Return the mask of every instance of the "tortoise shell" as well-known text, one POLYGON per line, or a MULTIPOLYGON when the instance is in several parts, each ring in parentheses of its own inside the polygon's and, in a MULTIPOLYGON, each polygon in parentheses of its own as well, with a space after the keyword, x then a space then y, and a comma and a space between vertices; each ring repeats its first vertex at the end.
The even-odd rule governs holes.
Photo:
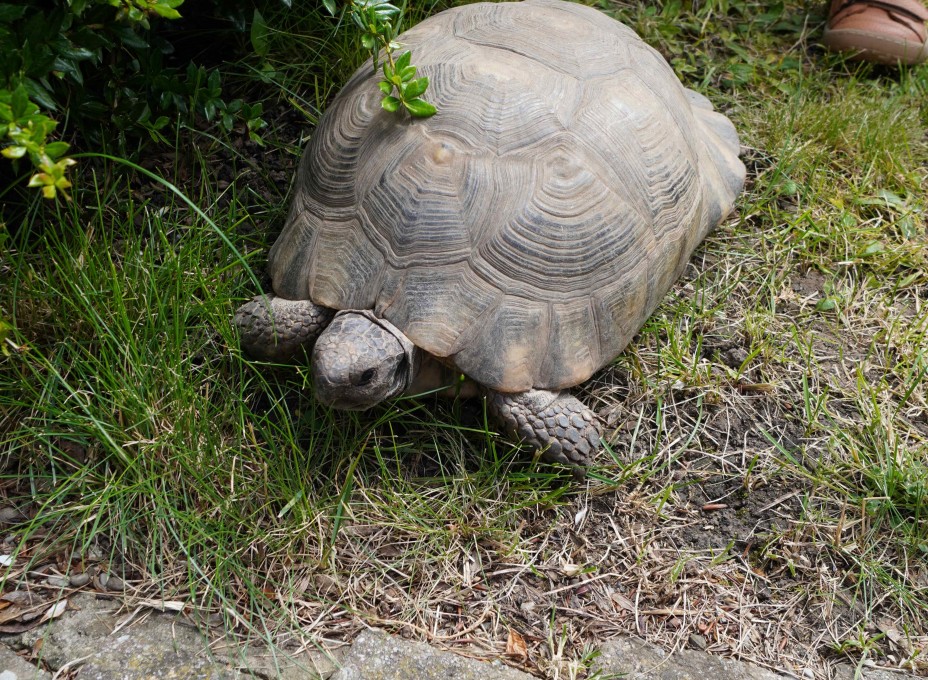
POLYGON ((414 119, 382 110, 378 79, 369 63, 358 70, 326 111, 301 160, 289 220, 269 256, 274 292, 287 299, 307 299, 334 309, 370 309, 399 328, 418 346, 486 386, 505 392, 562 388, 582 382, 623 350, 684 268, 694 249, 731 209, 745 179, 735 128, 700 95, 684 89, 665 60, 627 27, 591 8, 558 0, 530 0, 516 3, 472 4, 439 13, 399 36, 430 83, 426 96, 439 110, 431 119, 414 119))

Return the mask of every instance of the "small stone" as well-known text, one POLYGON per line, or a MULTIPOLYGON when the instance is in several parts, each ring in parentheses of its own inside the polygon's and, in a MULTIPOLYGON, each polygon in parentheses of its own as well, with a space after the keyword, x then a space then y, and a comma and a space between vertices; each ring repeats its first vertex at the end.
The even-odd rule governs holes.
POLYGON ((82 587, 86 585, 90 582, 91 578, 89 574, 85 572, 85 573, 71 575, 69 579, 70 586, 77 588, 82 587))
POLYGON ((105 586, 106 590, 114 592, 123 591, 125 588, 125 583, 120 577, 116 576, 110 576, 106 582, 105 586))
POLYGON ((17 508, 10 506, 6 507, 0 508, 0 523, 9 524, 17 523, 27 517, 17 508))
POLYGON ((70 586, 70 580, 67 576, 53 575, 46 578, 46 583, 51 586, 56 587, 64 588, 70 586))
POLYGON ((707 646, 707 642, 704 636, 697 634, 691 634, 689 637, 689 641, 692 647, 697 648, 695 649, 705 650, 707 646))
POLYGON ((748 358, 749 354, 744 348, 736 347, 728 350, 721 354, 721 358, 724 363, 731 368, 736 369, 740 368, 748 358))

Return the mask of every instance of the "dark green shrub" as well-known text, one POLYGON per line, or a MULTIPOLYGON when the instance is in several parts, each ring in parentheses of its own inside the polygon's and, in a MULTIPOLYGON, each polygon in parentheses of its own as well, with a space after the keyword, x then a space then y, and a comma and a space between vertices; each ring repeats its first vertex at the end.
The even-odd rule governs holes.
MULTIPOLYGON (((182 0, 48 0, 27 5, 0 3, 0 43, 7 47, 0 54, 0 142, 4 156, 16 162, 27 158, 37 170, 29 181, 50 198, 70 186, 64 172, 73 161, 67 157, 68 143, 49 140, 57 125, 55 119, 67 118, 69 129, 79 132, 83 145, 115 144, 117 150, 124 151, 127 140, 148 136, 160 140, 160 132, 176 118, 199 116, 229 132, 237 120, 244 121, 253 139, 259 140, 257 131, 263 126, 260 103, 251 107, 240 100, 223 100, 219 73, 175 57, 175 40, 165 19, 179 20, 182 0)), ((207 4, 209 12, 219 7, 241 29, 244 3, 222 0, 220 5, 207 4)), ((196 9, 203 13, 203 2, 196 9)))

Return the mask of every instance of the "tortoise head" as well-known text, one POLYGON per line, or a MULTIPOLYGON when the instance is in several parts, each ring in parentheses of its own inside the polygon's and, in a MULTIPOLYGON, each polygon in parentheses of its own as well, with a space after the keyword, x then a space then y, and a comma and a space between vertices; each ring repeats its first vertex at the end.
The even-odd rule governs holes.
POLYGON ((415 368, 415 348, 402 332, 384 320, 379 319, 369 312, 343 312, 338 314, 317 340, 312 355, 312 372, 316 398, 331 407, 348 410, 364 410, 402 393, 412 381, 415 368))

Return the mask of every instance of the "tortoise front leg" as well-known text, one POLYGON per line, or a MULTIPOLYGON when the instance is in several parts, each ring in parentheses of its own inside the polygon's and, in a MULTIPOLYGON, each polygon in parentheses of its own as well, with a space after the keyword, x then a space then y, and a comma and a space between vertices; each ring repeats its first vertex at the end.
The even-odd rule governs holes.
POLYGON ((317 337, 329 323, 334 315, 334 310, 317 305, 308 300, 289 300, 269 294, 265 296, 256 296, 237 310, 233 321, 240 332, 242 348, 254 358, 283 361, 290 359, 302 348, 308 350, 317 337))
POLYGON ((530 390, 525 392, 509 394, 487 390, 489 412, 503 424, 508 434, 523 440, 541 451, 543 460, 575 466, 589 465, 592 454, 600 447, 600 431, 595 415, 579 400, 566 392, 555 392, 544 390, 530 390))

